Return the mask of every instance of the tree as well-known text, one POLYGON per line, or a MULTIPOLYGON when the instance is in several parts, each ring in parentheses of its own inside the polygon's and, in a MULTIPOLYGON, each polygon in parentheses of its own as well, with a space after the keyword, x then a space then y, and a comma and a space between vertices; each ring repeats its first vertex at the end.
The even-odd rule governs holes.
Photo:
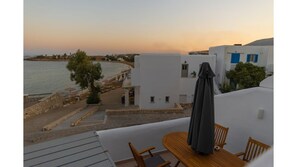
POLYGON ((67 65, 67 69, 71 72, 70 74, 70 78, 71 80, 76 82, 81 88, 82 89, 88 88, 90 91, 90 95, 88 96, 87 103, 90 104, 95 104, 100 102, 100 98, 99 94, 100 90, 100 86, 99 85, 95 85, 95 81, 100 79, 103 78, 101 67, 100 63, 93 64, 93 63, 84 51, 78 50, 69 60, 67 65))
POLYGON ((41 59, 45 57, 42 55, 37 55, 36 58, 40 58, 41 59))
POLYGON ((226 73, 226 76, 229 80, 230 78, 231 86, 231 87, 236 88, 237 83, 239 88, 240 89, 248 88, 252 87, 256 87, 259 86, 260 82, 264 79, 265 79, 265 71, 264 67, 262 67, 256 66, 250 63, 245 63, 239 62, 236 66, 234 70, 231 70, 226 73), (234 83, 234 84, 232 87, 232 83, 234 83))
POLYGON ((63 59, 66 59, 67 58, 67 54, 65 52, 63 55, 63 59))

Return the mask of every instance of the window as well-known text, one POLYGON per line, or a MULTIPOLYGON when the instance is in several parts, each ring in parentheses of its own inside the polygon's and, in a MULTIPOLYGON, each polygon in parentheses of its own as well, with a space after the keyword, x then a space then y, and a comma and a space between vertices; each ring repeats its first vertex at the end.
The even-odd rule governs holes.
POLYGON ((154 96, 151 96, 150 98, 150 102, 153 103, 154 103, 154 96))
POLYGON ((188 64, 182 64, 182 70, 187 70, 188 68, 188 64))
POLYGON ((258 54, 247 54, 247 62, 252 62, 257 63, 258 61, 258 54))
POLYGON ((186 64, 186 62, 183 64, 182 65, 181 77, 188 77, 188 64, 186 64))
POLYGON ((166 96, 165 98, 165 102, 168 103, 169 103, 169 96, 166 96))
POLYGON ((232 53, 231 56, 231 63, 238 63, 240 59, 240 53, 232 53))

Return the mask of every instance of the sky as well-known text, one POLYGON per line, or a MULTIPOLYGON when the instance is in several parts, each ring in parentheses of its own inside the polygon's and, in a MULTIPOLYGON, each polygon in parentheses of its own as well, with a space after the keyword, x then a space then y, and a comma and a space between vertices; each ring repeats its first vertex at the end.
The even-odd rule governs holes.
POLYGON ((258 39, 269 38, 273 37, 273 0, 189 0, 76 0, 24 0, 24 55, 51 54, 60 54, 74 52, 78 49, 84 50, 90 55, 100 55, 126 53, 154 53, 158 52, 175 53, 186 53, 190 51, 205 50, 212 46, 223 45, 232 45, 236 43, 246 44, 258 39))

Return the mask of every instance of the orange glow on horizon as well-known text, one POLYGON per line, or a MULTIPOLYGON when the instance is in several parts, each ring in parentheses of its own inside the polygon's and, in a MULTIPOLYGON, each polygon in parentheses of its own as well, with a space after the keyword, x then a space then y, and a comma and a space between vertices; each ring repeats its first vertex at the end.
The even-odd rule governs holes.
POLYGON ((272 0, 267 0, 260 1, 252 0, 247 2, 242 0, 231 2, 209 2, 191 1, 187 2, 181 1, 153 1, 135 0, 132 6, 132 1, 127 3, 112 1, 96 1, 88 2, 80 1, 76 3, 72 3, 61 1, 33 1, 25 0, 25 6, 24 29, 24 44, 25 52, 33 53, 48 54, 51 52, 73 52, 80 48, 90 54, 130 53, 165 52, 173 52, 186 53, 190 51, 206 50, 213 46, 224 45, 232 45, 236 43, 245 44, 260 39, 273 37, 273 25, 272 0), (243 12, 238 6, 244 6, 248 8, 253 8, 253 12, 243 12), (222 8, 226 10, 217 10, 222 8))
POLYGON ((71 35, 64 34, 62 38, 62 34, 48 34, 50 35, 39 34, 35 32, 34 35, 29 34, 25 34, 25 40, 24 38, 25 47, 29 49, 40 48, 55 48, 61 50, 68 50, 85 49, 87 53, 89 51, 96 52, 100 53, 101 50, 108 50, 113 53, 130 53, 165 52, 176 52, 184 54, 190 51, 204 50, 208 50, 209 47, 223 45, 232 45, 236 43, 246 44, 255 40, 265 38, 269 38, 274 37, 268 33, 264 37, 261 33, 257 34, 246 34, 238 32, 224 31, 210 31, 208 32, 186 33, 180 36, 171 37, 168 40, 164 39, 146 39, 142 37, 136 37, 132 38, 124 37, 120 37, 112 39, 106 39, 102 37, 98 36, 97 38, 91 37, 91 35, 80 36, 79 34, 71 36, 71 35))

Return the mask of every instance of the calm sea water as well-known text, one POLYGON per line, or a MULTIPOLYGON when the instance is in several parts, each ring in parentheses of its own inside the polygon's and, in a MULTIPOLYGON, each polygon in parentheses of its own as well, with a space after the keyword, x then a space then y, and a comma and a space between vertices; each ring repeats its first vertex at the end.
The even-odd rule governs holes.
MULTIPOLYGON (((38 61, 24 61, 24 94, 49 93, 55 91, 59 91, 69 87, 79 88, 79 86, 75 85, 75 82, 70 80, 70 73, 66 67, 68 62, 64 62, 38 61)), ((118 63, 100 62, 103 74, 105 78, 115 75, 123 70, 127 69, 130 67, 124 64, 118 63)))

